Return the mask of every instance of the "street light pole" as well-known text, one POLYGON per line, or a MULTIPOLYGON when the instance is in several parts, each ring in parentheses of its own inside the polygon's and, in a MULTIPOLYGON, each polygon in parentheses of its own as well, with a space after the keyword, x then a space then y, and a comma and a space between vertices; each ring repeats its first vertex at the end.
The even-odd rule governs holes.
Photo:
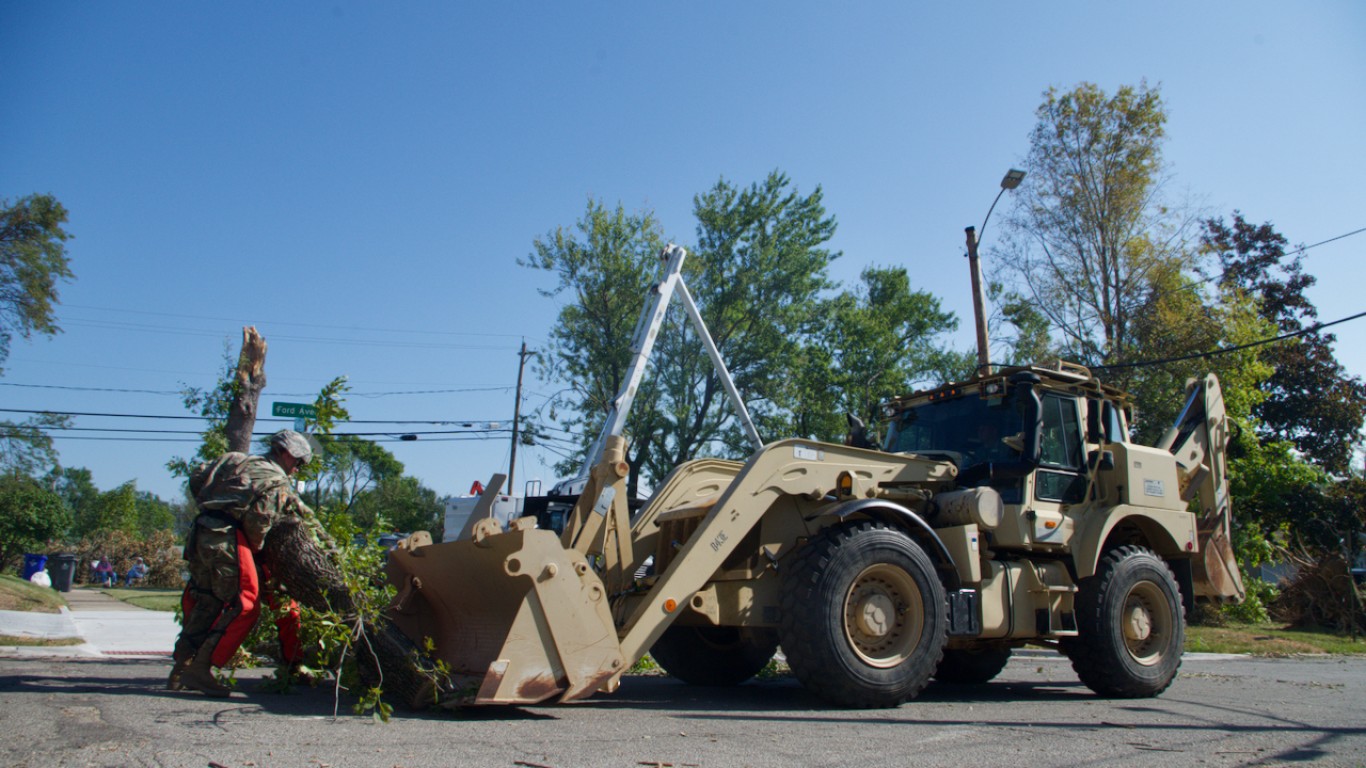
MULTIPOLYGON (((970 225, 965 230, 970 270, 976 332, 978 364, 977 373, 990 372, 990 356, 988 330, 985 308, 985 301, 978 248, 980 240, 978 231, 970 225)), ((1018 187, 1026 172, 1011 168, 999 183, 1001 188, 988 211, 981 228, 983 234, 991 214, 1004 192, 1018 187)))
POLYGON ((990 355, 985 308, 985 301, 982 284, 977 235, 974 227, 968 225, 965 229, 969 261, 977 346, 977 373, 990 372, 990 355))

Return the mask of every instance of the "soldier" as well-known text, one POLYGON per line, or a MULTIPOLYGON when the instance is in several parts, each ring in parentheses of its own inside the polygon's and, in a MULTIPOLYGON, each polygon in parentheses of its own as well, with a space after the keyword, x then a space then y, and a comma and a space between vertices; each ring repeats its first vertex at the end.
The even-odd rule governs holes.
MULTIPOLYGON (((313 453, 306 437, 290 429, 272 435, 269 454, 260 457, 231 451, 213 462, 202 463, 191 475, 189 486, 200 511, 190 531, 185 551, 190 577, 182 597, 183 626, 174 650, 175 663, 168 679, 168 689, 186 688, 217 697, 228 697, 230 689, 216 681, 211 668, 227 664, 258 619, 262 600, 273 602, 265 584, 269 580, 258 560, 266 534, 276 522, 289 515, 309 517, 312 513, 296 495, 290 476, 310 461, 313 453)), ((301 662, 298 609, 291 601, 290 609, 277 620, 283 660, 292 666, 301 662)))

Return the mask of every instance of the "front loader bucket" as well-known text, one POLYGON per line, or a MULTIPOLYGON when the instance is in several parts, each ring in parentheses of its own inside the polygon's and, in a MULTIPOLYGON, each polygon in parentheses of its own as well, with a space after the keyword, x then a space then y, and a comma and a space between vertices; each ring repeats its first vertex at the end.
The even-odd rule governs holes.
POLYGON ((531 518, 524 518, 506 532, 496 532, 496 527, 479 529, 472 540, 423 545, 424 541, 407 540, 389 554, 388 577, 398 590, 387 616, 418 648, 432 647, 431 657, 448 665, 452 678, 464 687, 443 698, 442 704, 535 704, 559 695, 560 702, 586 697, 613 682, 624 663, 603 585, 581 554, 563 547, 554 532, 530 528, 531 518))

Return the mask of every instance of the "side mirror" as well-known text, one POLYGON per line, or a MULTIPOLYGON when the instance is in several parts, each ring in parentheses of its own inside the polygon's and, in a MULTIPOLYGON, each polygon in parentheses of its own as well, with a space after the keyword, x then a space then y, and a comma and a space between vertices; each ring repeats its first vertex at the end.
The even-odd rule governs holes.
POLYGON ((847 432, 844 442, 847 446, 870 449, 877 449, 877 434, 869 432, 864 422, 858 417, 852 414, 846 414, 849 431, 847 432))

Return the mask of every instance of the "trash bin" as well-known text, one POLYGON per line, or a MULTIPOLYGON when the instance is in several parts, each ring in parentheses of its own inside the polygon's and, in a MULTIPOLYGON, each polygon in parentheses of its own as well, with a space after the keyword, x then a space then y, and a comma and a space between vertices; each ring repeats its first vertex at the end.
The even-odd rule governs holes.
POLYGON ((58 553, 52 555, 47 569, 52 581, 52 587, 57 590, 63 592, 71 591, 72 586, 78 562, 77 555, 70 553, 58 553))
POLYGON ((27 582, 34 574, 45 569, 47 559, 47 555, 31 554, 25 553, 24 558, 22 577, 27 582))

